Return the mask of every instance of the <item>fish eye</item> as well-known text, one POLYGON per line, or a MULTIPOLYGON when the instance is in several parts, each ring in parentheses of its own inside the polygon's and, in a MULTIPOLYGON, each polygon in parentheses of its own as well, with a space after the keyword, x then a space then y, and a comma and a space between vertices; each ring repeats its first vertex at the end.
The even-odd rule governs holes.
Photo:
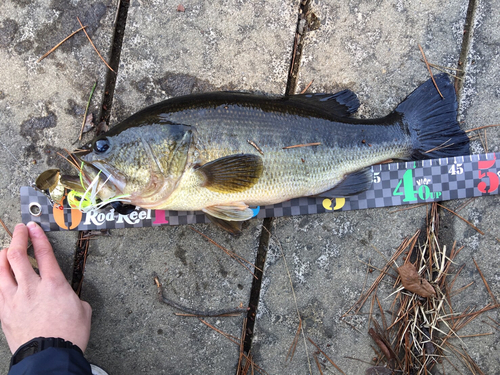
POLYGON ((110 145, 109 140, 106 138, 102 138, 95 141, 94 146, 94 151, 98 153, 103 153, 107 151, 109 149, 110 145))

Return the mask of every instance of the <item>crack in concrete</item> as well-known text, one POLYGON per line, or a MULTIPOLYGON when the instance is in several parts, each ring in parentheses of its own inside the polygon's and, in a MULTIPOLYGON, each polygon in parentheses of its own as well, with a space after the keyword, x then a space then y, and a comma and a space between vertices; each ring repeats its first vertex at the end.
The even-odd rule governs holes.
MULTIPOLYGON (((113 98, 119 66, 122 45, 130 0, 120 0, 117 6, 117 10, 115 20, 115 26, 111 44, 111 48, 109 60, 109 64, 114 71, 108 70, 105 83, 100 115, 99 116, 100 121, 105 121, 109 123, 113 98)), ((76 245, 71 285, 76 293, 80 295, 86 258, 86 251, 88 248, 88 243, 89 239, 83 239, 83 232, 80 231, 76 245)))
POLYGON ((100 116, 99 115, 100 121, 106 121, 109 125, 109 119, 110 117, 117 76, 119 67, 122 45, 124 36, 128 11, 130 4, 130 0, 120 0, 117 9, 114 33, 112 39, 109 64, 115 72, 108 70, 106 77, 106 80, 100 116))
POLYGON ((248 354, 252 348, 253 334, 256 316, 258 307, 263 276, 270 236, 274 218, 266 218, 263 222, 255 264, 254 274, 257 277, 253 279, 248 307, 246 330, 244 345, 244 352, 248 354))
MULTIPOLYGON (((474 29, 476 18, 476 13, 478 6, 478 0, 469 0, 466 16, 463 28, 463 35, 460 54, 457 64, 457 69, 456 76, 460 78, 455 80, 455 86, 457 97, 459 108, 462 103, 462 98, 464 87, 464 83, 467 71, 468 63, 468 59, 474 35, 474 29)), ((440 219, 440 228, 447 228, 436 230, 440 242, 452 244, 456 241, 457 235, 456 235, 454 223, 457 218, 453 215, 448 215, 445 209, 441 207, 438 207, 438 211, 440 219)), ((437 202, 450 207, 451 200, 447 202, 437 202)))
MULTIPOLYGON (((109 71, 107 73, 101 109, 99 120, 109 122, 119 65, 122 46, 130 0, 120 0, 117 9, 114 32, 111 47, 109 64, 115 72, 109 71)), ((303 0, 300 4, 290 66, 286 87, 286 95, 293 95, 296 89, 304 42, 309 26, 307 19, 310 9, 310 0, 303 0)), ((259 303, 263 272, 255 269, 256 278, 253 279, 248 306, 249 310, 247 316, 247 330, 244 345, 244 352, 249 353, 252 347, 255 318, 259 303)), ((255 264, 257 268, 264 270, 268 246, 274 218, 266 218, 263 222, 255 264)), ((81 290, 81 282, 83 275, 85 244, 79 239, 76 246, 72 284, 73 288, 81 290)))
POLYGON ((478 4, 478 0, 470 0, 468 5, 464 27, 463 31, 464 30, 459 60, 457 64, 457 68, 463 71, 457 71, 457 77, 462 78, 457 81, 456 85, 457 95, 457 99, 459 103, 463 92, 464 82, 467 66, 467 59, 470 49, 472 42, 474 31, 474 24, 476 16, 476 12, 478 4))
MULTIPOLYGON (((263 274, 269 242, 271 235, 274 218, 266 218, 263 222, 262 231, 260 237, 259 245, 255 262, 255 274, 257 278, 253 279, 248 306, 249 310, 247 314, 246 332, 243 351, 248 354, 252 348, 255 320, 259 303, 263 274)), ((294 39, 289 72, 286 87, 286 95, 294 95, 298 82, 299 71, 302 58, 303 47, 306 35, 310 27, 309 22, 307 19, 310 12, 310 0, 305 0, 300 2, 300 7, 298 13, 297 26, 294 39)))

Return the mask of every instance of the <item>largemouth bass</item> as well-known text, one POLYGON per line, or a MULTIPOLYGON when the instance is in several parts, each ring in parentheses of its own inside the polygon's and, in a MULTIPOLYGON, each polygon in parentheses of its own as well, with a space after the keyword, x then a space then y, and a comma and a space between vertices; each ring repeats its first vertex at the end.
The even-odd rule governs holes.
POLYGON ((359 108, 359 101, 353 92, 345 90, 335 94, 307 94, 275 98, 234 92, 222 92, 191 95, 173 98, 141 110, 94 140, 85 154, 77 154, 82 163, 81 181, 85 190, 91 186, 101 202, 116 201, 145 208, 186 211, 201 210, 212 217, 225 221, 244 221, 254 216, 250 206, 274 204, 302 196, 319 196, 336 197, 357 194, 369 188, 373 180, 371 165, 389 160, 406 160, 464 155, 469 153, 469 139, 457 124, 457 105, 454 87, 447 76, 443 74, 435 77, 443 99, 430 80, 421 85, 386 117, 375 119, 356 119, 348 117, 359 108))

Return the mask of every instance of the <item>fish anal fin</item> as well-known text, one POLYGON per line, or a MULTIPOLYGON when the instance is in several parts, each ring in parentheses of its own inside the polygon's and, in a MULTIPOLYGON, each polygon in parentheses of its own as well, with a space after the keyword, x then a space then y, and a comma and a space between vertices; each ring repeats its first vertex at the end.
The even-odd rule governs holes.
POLYGON ((235 193, 244 191, 250 188, 257 183, 262 173, 263 167, 262 159, 260 156, 251 154, 236 154, 223 157, 209 162, 198 168, 196 171, 204 176, 204 182, 203 186, 212 191, 223 193, 235 193))
POLYGON ((322 197, 342 197, 359 194, 365 191, 370 188, 373 182, 373 173, 371 167, 365 168, 347 175, 340 183, 333 188, 327 191, 321 193, 315 196, 322 197))

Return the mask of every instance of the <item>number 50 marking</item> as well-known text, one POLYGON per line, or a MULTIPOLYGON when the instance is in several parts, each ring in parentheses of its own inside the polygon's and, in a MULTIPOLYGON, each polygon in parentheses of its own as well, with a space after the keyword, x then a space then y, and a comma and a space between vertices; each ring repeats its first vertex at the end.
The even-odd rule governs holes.
POLYGON ((485 193, 491 193, 498 189, 500 182, 499 176, 493 172, 482 172, 481 170, 489 169, 495 164, 496 158, 495 154, 493 160, 481 161, 478 162, 478 169, 479 167, 478 176, 480 179, 487 178, 489 179, 489 189, 487 192, 486 187, 488 186, 486 182, 483 181, 479 182, 477 187, 480 192, 485 193))

